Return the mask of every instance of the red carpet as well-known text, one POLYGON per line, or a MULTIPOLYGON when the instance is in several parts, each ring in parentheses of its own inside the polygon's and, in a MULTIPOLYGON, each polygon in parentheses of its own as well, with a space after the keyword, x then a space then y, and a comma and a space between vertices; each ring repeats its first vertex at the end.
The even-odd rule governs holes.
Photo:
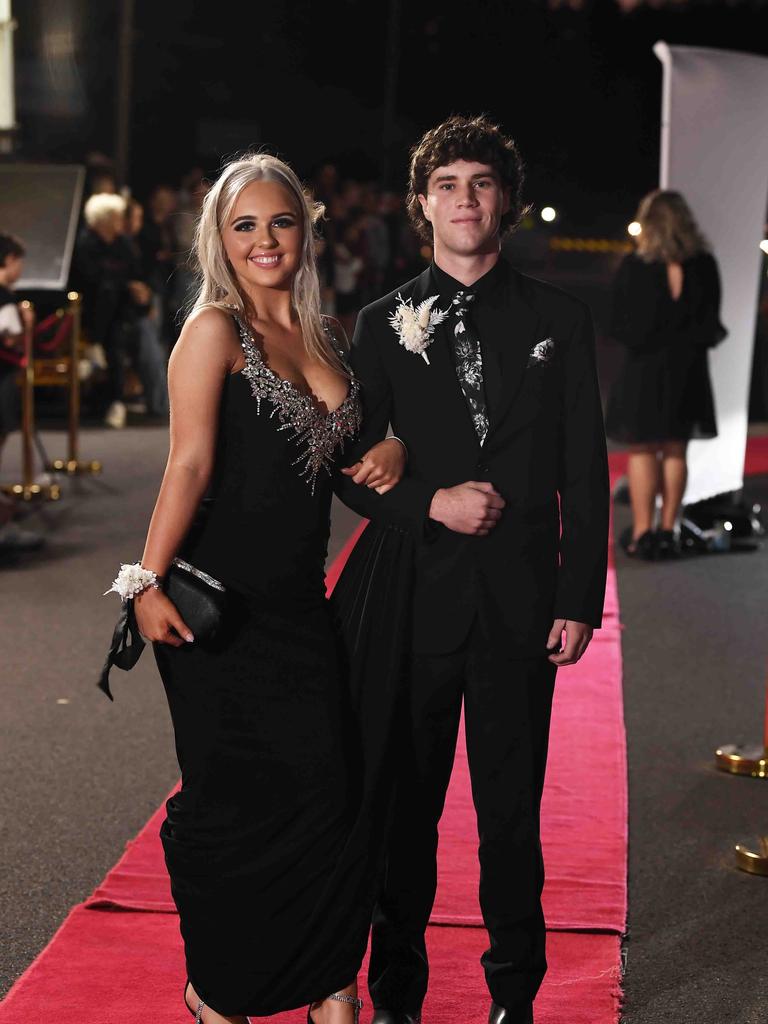
MULTIPOLYGON (((536 1003, 536 1024, 578 1024, 617 1024, 620 999, 619 969, 620 939, 626 920, 626 767, 621 695, 621 661, 615 573, 610 567, 605 624, 580 665, 559 673, 543 813, 543 839, 547 869, 545 908, 550 933, 548 947, 550 969, 536 1003)), ((190 1020, 180 1001, 184 972, 180 939, 157 832, 164 813, 161 807, 87 902, 73 910, 57 934, 0 1005, 0 1024, 47 1024, 53 1012, 58 1024, 111 1024, 137 1016, 172 1022, 190 1020)), ((428 942, 432 955, 432 981, 425 1009, 425 1024, 456 1024, 456 1000, 460 999, 461 1021, 484 1021, 489 1003, 478 960, 488 941, 477 911, 476 831, 462 739, 441 828, 440 886, 428 942)), ((328 583, 332 587, 354 541, 353 537, 329 572, 328 583)), ((286 1024, 303 1020, 301 1011, 270 1018, 286 1024)))
MULTIPOLYGON (((5 1024, 128 1024, 141 1021, 186 1024, 192 1020, 180 1000, 185 973, 176 915, 91 911, 80 905, 73 910, 47 948, 17 982, 8 998, 0 1006, 0 1023, 5 1024)), ((615 1024, 618 993, 618 937, 572 933, 554 933, 549 943, 550 972, 537 1004, 537 1024, 615 1024)), ((487 1018, 487 998, 481 983, 478 958, 484 946, 484 932, 479 929, 430 928, 427 936, 434 969, 432 986, 425 1007, 424 1024, 483 1024, 487 1018), (456 1014, 456 998, 460 999, 461 1015, 456 1014)), ((305 1024, 306 1009, 260 1019, 282 1024, 305 1024)), ((364 1021, 370 1021, 370 1005, 365 992, 364 1021)))
MULTIPOLYGON (((556 685, 549 755, 542 811, 542 839, 546 868, 544 908, 548 929, 624 931, 626 919, 626 869, 627 819, 626 757, 621 685, 621 654, 615 573, 611 565, 608 578, 604 623, 580 664, 559 671, 556 685)), ((476 828, 462 731, 444 815, 440 827, 439 888, 432 919, 437 924, 481 925, 476 893, 479 879, 476 852, 476 828)))

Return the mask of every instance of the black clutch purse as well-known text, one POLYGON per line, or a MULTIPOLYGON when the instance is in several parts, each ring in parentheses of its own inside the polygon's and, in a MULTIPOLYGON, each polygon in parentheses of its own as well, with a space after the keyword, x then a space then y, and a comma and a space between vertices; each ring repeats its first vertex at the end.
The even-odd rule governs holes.
POLYGON ((174 558, 166 574, 163 590, 177 609, 197 641, 210 642, 218 636, 222 628, 227 598, 226 588, 217 580, 179 558, 174 558))
MULTIPOLYGON (((192 631, 196 642, 206 643, 215 639, 223 628, 227 597, 226 589, 222 583, 180 558, 174 558, 165 575, 163 590, 178 610, 185 623, 192 631)), ((127 672, 136 664, 146 644, 138 629, 133 606, 133 599, 122 602, 121 613, 114 630, 111 645, 104 663, 97 685, 109 698, 113 699, 109 683, 109 674, 113 665, 127 672)))

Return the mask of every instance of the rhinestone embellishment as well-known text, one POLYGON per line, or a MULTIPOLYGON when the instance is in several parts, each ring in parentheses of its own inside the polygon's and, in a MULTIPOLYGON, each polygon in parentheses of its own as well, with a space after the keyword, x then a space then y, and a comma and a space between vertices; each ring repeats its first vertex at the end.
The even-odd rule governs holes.
POLYGON ((300 453, 291 465, 301 466, 300 476, 307 481, 313 495, 318 476, 322 469, 330 475, 337 449, 342 452, 345 440, 359 433, 362 419, 359 381, 353 376, 350 380, 347 396, 339 407, 327 414, 321 412, 311 397, 303 393, 291 382, 274 373, 266 364, 247 325, 239 318, 235 317, 246 362, 241 372, 250 384, 251 392, 257 403, 257 412, 261 413, 261 401, 268 401, 272 407, 270 418, 276 416, 280 424, 278 431, 293 430, 292 439, 297 445, 300 453))

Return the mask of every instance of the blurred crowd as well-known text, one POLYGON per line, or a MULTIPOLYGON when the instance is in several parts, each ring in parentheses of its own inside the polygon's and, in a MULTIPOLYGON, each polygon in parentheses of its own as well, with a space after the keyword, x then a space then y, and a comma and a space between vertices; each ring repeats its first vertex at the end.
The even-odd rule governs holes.
MULTIPOLYGON (((176 183, 156 183, 140 199, 129 189, 119 188, 110 160, 99 155, 90 163, 68 286, 81 294, 84 350, 79 367, 83 415, 119 430, 135 415, 141 423, 165 423, 168 415, 167 361, 196 292, 197 278, 191 253, 196 222, 210 185, 201 167, 193 167, 176 183)), ((308 182, 316 201, 322 202, 326 210, 318 225, 317 247, 323 311, 337 318, 351 340, 358 309, 419 272, 431 257, 410 228, 402 194, 384 190, 378 184, 343 177, 334 163, 324 162, 308 182)), ((7 436, 19 427, 18 368, 24 364, 24 318, 31 313, 13 287, 23 274, 25 240, 0 232, 0 463, 7 436)), ((24 510, 0 492, 0 555, 35 549, 43 544, 43 536, 20 528, 15 520, 24 510)))
MULTIPOLYGON (((130 410, 152 417, 165 417, 169 411, 164 369, 197 285, 191 254, 196 220, 210 185, 200 167, 191 168, 177 184, 162 183, 151 188, 143 202, 119 189, 109 166, 96 166, 90 172, 80 229, 74 253, 70 285, 81 293, 83 301, 83 327, 95 365, 101 370, 100 413, 109 427, 123 428, 130 410)), ((309 183, 315 199, 325 206, 325 215, 319 223, 318 258, 324 312, 336 316, 351 339, 358 309, 420 271, 431 254, 424 252, 409 225, 402 194, 384 190, 376 183, 342 178, 336 165, 327 161, 319 166, 309 183)))

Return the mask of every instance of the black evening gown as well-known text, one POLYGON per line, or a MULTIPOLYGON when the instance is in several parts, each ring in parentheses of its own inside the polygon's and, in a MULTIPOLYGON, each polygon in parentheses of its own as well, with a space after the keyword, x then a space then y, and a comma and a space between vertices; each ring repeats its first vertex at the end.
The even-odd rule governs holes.
POLYGON ((720 342, 727 334, 719 319, 720 287, 717 263, 711 254, 702 252, 683 262, 684 281, 681 294, 676 301, 669 292, 665 262, 645 262, 635 254, 628 255, 619 267, 614 287, 613 306, 610 334, 627 349, 624 364, 610 392, 606 414, 606 433, 611 439, 626 443, 640 443, 714 438, 718 433, 706 351, 720 342))
MULTIPOLYGON (((323 588, 333 473, 346 439, 357 432, 361 415, 357 381, 353 379, 344 405, 328 416, 266 367, 246 327, 238 325, 247 361, 243 371, 229 375, 222 398, 212 500, 202 528, 191 532, 180 554, 194 566, 224 583, 229 592, 228 625, 216 644, 153 645, 169 701, 183 788, 169 799, 161 836, 184 941, 188 976, 202 999, 221 1014, 267 1015, 320 1000, 356 977, 365 951, 390 786, 384 765, 398 682, 381 653, 391 649, 392 629, 362 659, 378 658, 371 690, 361 686, 358 667, 356 693, 351 695, 348 660, 359 666, 363 615, 365 601, 355 611, 354 564, 378 559, 374 533, 361 546, 346 577, 345 623, 337 628, 323 588), (355 635, 350 659, 338 638, 344 628, 355 635), (368 702, 361 731, 360 698, 368 702)), ((403 539, 389 536, 386 543, 400 545, 403 539)))

